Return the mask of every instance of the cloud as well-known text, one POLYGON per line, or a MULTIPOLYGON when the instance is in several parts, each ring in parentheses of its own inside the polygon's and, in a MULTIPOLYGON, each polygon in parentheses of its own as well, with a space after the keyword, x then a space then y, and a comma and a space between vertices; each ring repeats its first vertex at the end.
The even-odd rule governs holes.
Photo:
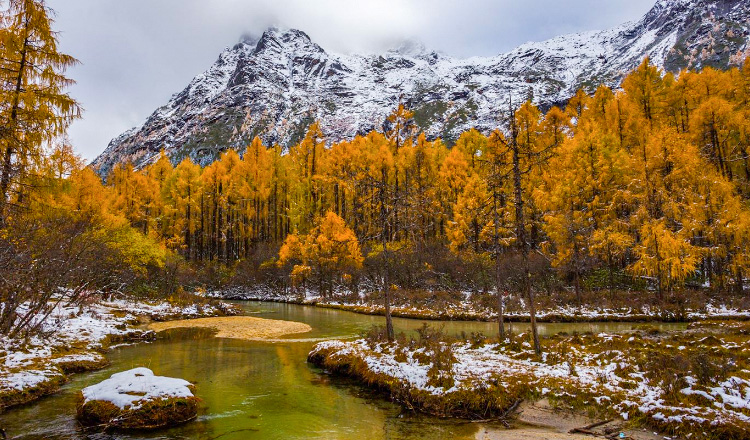
POLYGON ((84 119, 74 123, 69 134, 78 152, 89 160, 97 156, 112 138, 144 121, 149 115, 213 62, 224 47, 231 46, 244 34, 259 35, 270 25, 302 29, 323 48, 335 52, 379 52, 407 39, 420 39, 428 47, 458 57, 495 55, 509 50, 523 42, 541 40, 569 32, 608 28, 640 17, 649 9, 654 0, 542 0, 522 2, 515 0, 365 0, 210 0, 48 0, 48 5, 57 11, 55 29, 61 31, 60 40, 62 50, 80 59, 83 63, 67 72, 79 83, 70 90, 85 108, 84 119))

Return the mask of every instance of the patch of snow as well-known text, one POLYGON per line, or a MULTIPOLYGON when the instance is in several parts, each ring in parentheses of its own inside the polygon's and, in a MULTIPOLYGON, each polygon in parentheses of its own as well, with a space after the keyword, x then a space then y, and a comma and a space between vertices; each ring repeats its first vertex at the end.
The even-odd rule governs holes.
POLYGON ((191 383, 182 379, 159 376, 155 376, 151 369, 140 367, 114 374, 109 378, 99 383, 85 388, 81 391, 84 398, 84 404, 93 401, 104 401, 109 402, 121 409, 138 409, 144 403, 158 399, 194 397, 189 387, 191 383))
POLYGON ((221 306, 203 305, 199 308, 194 305, 186 306, 177 306, 164 302, 147 303, 133 300, 118 299, 99 303, 77 306, 56 305, 43 325, 41 331, 42 336, 34 336, 24 340, 15 340, 0 336, 0 386, 0 393, 26 390, 54 378, 60 378, 65 375, 58 366, 70 362, 100 362, 104 356, 95 351, 100 350, 108 337, 115 336, 126 339, 141 339, 152 332, 138 329, 133 326, 139 316, 148 316, 154 318, 215 316, 220 313, 221 306), (68 349, 72 346, 81 347, 81 352, 54 357, 55 348, 68 349))
POLYGON ((52 370, 39 370, 34 369, 30 370, 18 371, 0 377, 0 390, 15 390, 20 391, 38 386, 40 384, 59 374, 59 372, 52 370))

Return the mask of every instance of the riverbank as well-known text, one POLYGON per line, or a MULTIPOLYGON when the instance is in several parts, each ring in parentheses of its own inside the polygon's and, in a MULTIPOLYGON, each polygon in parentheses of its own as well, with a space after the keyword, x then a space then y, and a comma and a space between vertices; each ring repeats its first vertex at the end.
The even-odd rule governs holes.
POLYGON ((627 422, 620 419, 607 419, 593 418, 579 412, 563 410, 550 404, 546 398, 535 402, 523 402, 519 407, 511 424, 511 429, 495 424, 485 424, 475 439, 490 440, 589 440, 596 437, 612 439, 618 439, 621 432, 627 440, 677 440, 676 438, 660 435, 646 428, 633 428, 627 426, 627 422))
POLYGON ((105 354, 108 349, 117 345, 151 340, 155 338, 155 332, 141 328, 147 322, 237 314, 238 310, 229 304, 197 298, 193 303, 183 302, 179 305, 161 301, 114 300, 97 302, 76 306, 55 305, 39 334, 25 338, 13 339, 5 337, 0 338, 0 412, 10 407, 26 403, 55 392, 67 381, 72 374, 104 368, 108 363, 105 354))
POLYGON ((705 439, 750 439, 750 364, 747 359, 750 348, 750 324, 742 322, 705 322, 693 324, 686 332, 635 331, 628 334, 560 335, 543 339, 544 354, 537 358, 526 339, 516 337, 516 342, 502 345, 478 338, 468 341, 452 341, 426 329, 418 340, 402 338, 394 343, 383 342, 376 336, 351 342, 329 341, 317 344, 308 357, 311 362, 333 373, 351 376, 374 388, 381 389, 406 406, 434 415, 478 419, 511 418, 520 402, 547 400, 555 407, 580 412, 597 419, 619 419, 625 428, 649 427, 671 436, 705 439))
MULTIPOLYGON (((744 299, 728 298, 715 298, 707 301, 705 305, 689 304, 676 307, 670 304, 661 307, 645 302, 644 297, 651 297, 650 293, 641 294, 629 292, 614 305, 610 305, 602 298, 598 302, 595 298, 579 307, 570 304, 575 302, 558 298, 541 298, 537 308, 537 321, 551 323, 601 322, 694 322, 706 320, 732 320, 741 321, 750 320, 750 307, 743 303, 744 299)), ((494 295, 466 292, 414 292, 398 291, 391 308, 391 316, 411 319, 491 322, 498 321, 494 295)), ((385 312, 382 300, 377 294, 341 295, 333 299, 326 299, 310 291, 299 294, 284 293, 268 289, 238 289, 210 292, 208 296, 219 299, 275 302, 314 306, 370 315, 384 316, 385 312)), ((512 297, 506 303, 505 322, 529 322, 530 318, 522 298, 512 297)))

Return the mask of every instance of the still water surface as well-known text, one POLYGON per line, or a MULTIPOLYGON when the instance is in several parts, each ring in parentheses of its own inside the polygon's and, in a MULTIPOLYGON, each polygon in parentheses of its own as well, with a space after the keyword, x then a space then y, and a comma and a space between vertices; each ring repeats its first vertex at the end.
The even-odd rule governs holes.
MULTIPOLYGON (((5 428, 10 439, 197 439, 201 440, 278 439, 472 439, 484 425, 451 420, 442 420, 402 411, 400 407, 348 380, 332 378, 306 362, 306 356, 317 340, 328 338, 354 337, 373 325, 382 324, 385 318, 309 306, 255 302, 238 302, 247 312, 259 317, 304 322, 313 327, 311 332, 290 336, 287 342, 256 342, 214 338, 201 331, 175 331, 155 342, 117 348, 107 355, 112 364, 104 370, 77 375, 59 393, 0 415, 0 427, 5 428), (141 366, 149 367, 158 375, 184 378, 196 384, 204 408, 197 420, 181 427, 154 432, 142 432, 131 434, 86 432, 79 427, 74 418, 77 392, 82 388, 105 379, 115 372, 141 366)), ((630 330, 634 323, 567 323, 563 324, 539 324, 542 335, 560 332, 616 332, 630 330)), ((443 326, 445 332, 455 334, 477 332, 493 335, 497 326, 491 322, 429 322, 434 326, 443 326)), ((423 324, 420 320, 394 319, 396 331, 412 332, 423 324)), ((656 324, 663 329, 680 329, 686 326, 678 324, 656 324)), ((515 332, 528 327, 516 324, 515 332)))

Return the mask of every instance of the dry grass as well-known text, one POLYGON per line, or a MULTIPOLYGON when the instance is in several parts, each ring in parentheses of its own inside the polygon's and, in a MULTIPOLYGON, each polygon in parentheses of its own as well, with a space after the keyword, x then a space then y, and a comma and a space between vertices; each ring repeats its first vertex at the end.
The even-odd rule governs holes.
POLYGON ((232 317, 225 317, 205 318, 153 323, 148 327, 156 332, 177 328, 209 328, 217 330, 216 337, 252 340, 261 339, 270 339, 292 334, 308 332, 312 330, 310 326, 303 323, 243 316, 236 316, 232 317))
POLYGON ((109 361, 103 357, 99 357, 92 359, 87 359, 69 360, 56 362, 56 366, 66 375, 102 369, 109 365, 109 361))
POLYGON ((32 401, 47 395, 55 393, 67 380, 66 376, 62 374, 51 376, 46 380, 32 387, 19 390, 14 389, 0 392, 0 412, 10 407, 24 404, 32 401))

